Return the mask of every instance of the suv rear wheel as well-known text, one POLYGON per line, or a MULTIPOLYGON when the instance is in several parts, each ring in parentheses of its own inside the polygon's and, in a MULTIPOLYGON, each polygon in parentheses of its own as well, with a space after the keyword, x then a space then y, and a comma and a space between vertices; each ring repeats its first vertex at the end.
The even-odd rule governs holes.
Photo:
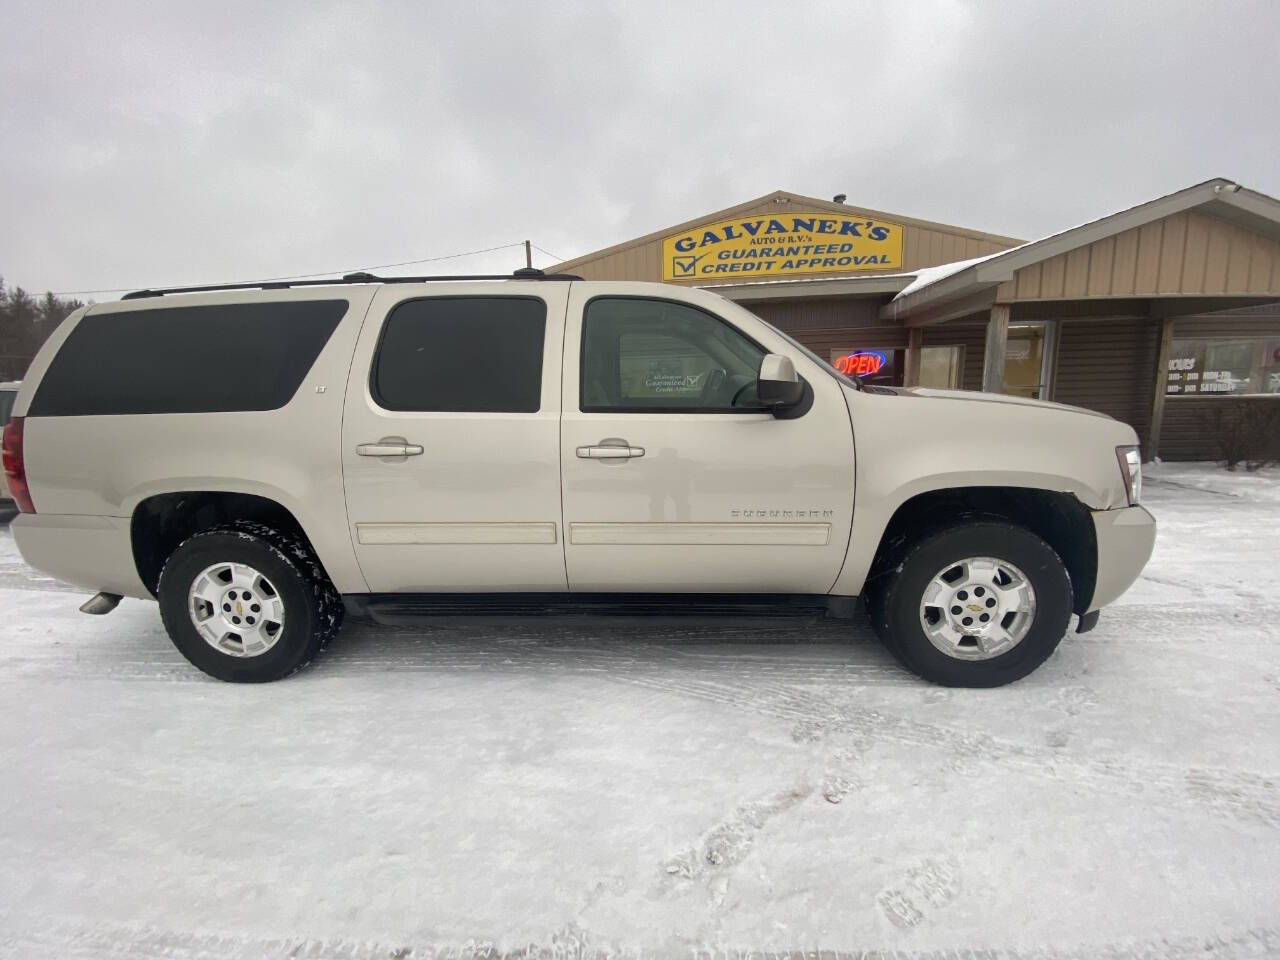
POLYGON ((263 524, 241 521, 197 533, 178 546, 162 568, 157 592, 162 619, 175 646, 196 667, 215 678, 233 682, 268 682, 286 677, 305 667, 336 633, 342 621, 342 601, 304 541, 263 524))
POLYGON ((1072 608, 1072 587, 1066 568, 1057 553, 1039 537, 1020 526, 992 521, 967 523, 942 530, 911 545, 900 562, 873 593, 868 608, 879 637, 908 669, 928 680, 949 686, 994 687, 1025 677, 1051 655, 1067 630, 1072 608))

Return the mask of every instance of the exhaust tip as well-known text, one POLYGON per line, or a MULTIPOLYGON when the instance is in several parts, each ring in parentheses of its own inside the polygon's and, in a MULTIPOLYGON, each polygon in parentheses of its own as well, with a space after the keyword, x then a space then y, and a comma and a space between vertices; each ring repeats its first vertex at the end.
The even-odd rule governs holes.
POLYGON ((115 609, 122 599, 121 595, 104 592, 100 592, 79 607, 80 612, 93 615, 106 615, 115 609))

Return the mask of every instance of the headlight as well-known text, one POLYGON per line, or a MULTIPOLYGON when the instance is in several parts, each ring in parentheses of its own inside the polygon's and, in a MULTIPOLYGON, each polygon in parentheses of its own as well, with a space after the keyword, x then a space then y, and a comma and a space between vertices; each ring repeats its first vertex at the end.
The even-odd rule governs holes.
POLYGON ((1116 450, 1116 454, 1127 495, 1129 505, 1134 506, 1140 502, 1142 482, 1140 446, 1118 446, 1116 450))

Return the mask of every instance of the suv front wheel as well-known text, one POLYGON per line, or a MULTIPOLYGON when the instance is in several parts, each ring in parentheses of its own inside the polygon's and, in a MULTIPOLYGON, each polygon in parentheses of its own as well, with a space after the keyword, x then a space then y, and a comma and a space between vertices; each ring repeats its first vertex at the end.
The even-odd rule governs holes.
POLYGON ((240 521, 203 531, 182 542, 164 564, 157 591, 162 620, 175 646, 194 666, 217 679, 234 682, 268 682, 286 677, 305 667, 336 633, 342 621, 343 603, 304 540, 259 523, 240 521))
POLYGON ((976 521, 948 528, 917 541, 872 592, 869 610, 874 627, 884 643, 909 670, 928 680, 949 686, 990 687, 1007 684, 1029 674, 1052 654, 1066 631, 1072 610, 1072 586, 1062 559, 1046 542, 1023 527, 997 522, 976 521))

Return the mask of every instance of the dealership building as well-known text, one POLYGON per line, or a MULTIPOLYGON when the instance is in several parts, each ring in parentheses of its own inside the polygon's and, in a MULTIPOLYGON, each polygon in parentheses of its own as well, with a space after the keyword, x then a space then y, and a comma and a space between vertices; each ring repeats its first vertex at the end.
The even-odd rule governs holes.
POLYGON ((1057 401, 1102 411, 1135 426, 1147 454, 1169 459, 1211 459, 1217 456, 1211 424, 1225 397, 1252 403, 1280 403, 1280 201, 1223 179, 1215 179, 1031 242, 859 207, 838 196, 831 202, 779 191, 559 264, 554 269, 600 280, 644 280, 702 287, 734 300, 785 331, 841 370, 870 382, 1001 392, 1057 401))

